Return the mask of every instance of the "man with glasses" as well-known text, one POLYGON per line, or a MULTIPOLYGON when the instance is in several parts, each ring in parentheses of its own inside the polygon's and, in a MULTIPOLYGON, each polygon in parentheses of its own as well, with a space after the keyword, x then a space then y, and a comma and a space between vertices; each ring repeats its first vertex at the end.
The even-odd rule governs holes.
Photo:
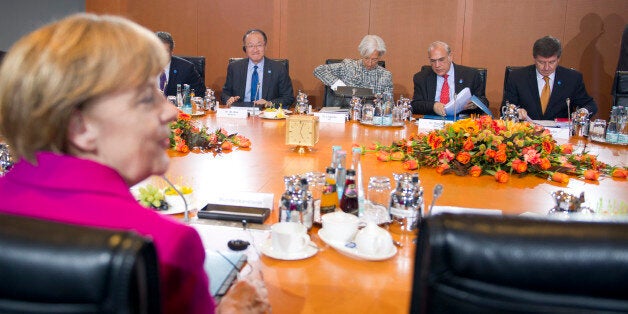
POLYGON ((243 103, 252 104, 256 106, 267 107, 273 105, 277 108, 281 103, 285 109, 294 102, 294 96, 292 84, 286 67, 280 62, 265 57, 265 52, 267 41, 266 34, 261 30, 257 29, 253 29, 246 32, 243 38, 243 49, 247 57, 230 63, 227 69, 227 76, 226 81, 223 87, 221 96, 222 102, 229 106, 235 103, 243 103))
MULTIPOLYGON (((479 98, 488 108, 490 104, 485 96, 485 90, 479 71, 473 68, 460 65, 453 63, 453 58, 450 46, 446 43, 441 41, 432 42, 428 47, 428 58, 430 63, 430 67, 425 67, 413 76, 414 88, 414 93, 412 101, 412 109, 414 114, 435 115, 446 116, 445 105, 454 99, 454 95, 460 92, 465 88, 469 88, 471 94, 479 98)), ((484 113, 481 109, 476 107, 472 102, 468 102, 464 107, 461 114, 477 113, 484 113)))
POLYGON ((374 93, 389 94, 392 96, 393 90, 392 73, 378 64, 386 52, 386 46, 382 38, 376 35, 365 35, 358 47, 361 58, 356 60, 352 59, 346 59, 339 63, 326 64, 316 67, 313 74, 326 85, 331 87, 332 90, 336 90, 340 86, 346 86, 366 88, 372 89, 374 93))
POLYGON ((562 50, 559 40, 550 36, 546 36, 537 40, 533 46, 533 56, 535 64, 511 71, 505 83, 502 107, 507 102, 517 105, 520 109, 519 114, 522 119, 528 117, 534 120, 553 120, 557 118, 568 118, 569 109, 573 113, 577 108, 586 108, 592 116, 597 112, 597 106, 594 100, 588 94, 584 85, 582 74, 576 71, 558 65, 562 50), (570 99, 570 108, 567 107, 567 99, 570 99))

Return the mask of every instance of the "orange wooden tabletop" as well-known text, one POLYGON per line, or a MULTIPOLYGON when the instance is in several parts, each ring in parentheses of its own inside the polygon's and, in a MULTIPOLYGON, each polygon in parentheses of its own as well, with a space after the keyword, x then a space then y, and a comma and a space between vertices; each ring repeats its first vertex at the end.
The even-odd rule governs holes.
MULTIPOLYGON (((267 225, 277 222, 277 202, 284 190, 284 176, 324 170, 331 162, 332 145, 341 145, 348 153, 349 165, 352 143, 365 145, 375 141, 388 145, 394 140, 403 138, 418 131, 415 124, 409 123, 404 127, 372 127, 353 122, 343 124, 320 123, 320 140, 312 150, 301 154, 285 144, 285 120, 269 120, 254 116, 246 119, 218 118, 214 113, 193 119, 194 124, 207 126, 211 130, 221 127, 232 133, 239 133, 252 140, 251 149, 235 150, 217 155, 210 153, 191 153, 183 154, 171 152, 172 162, 166 176, 176 183, 191 185, 197 195, 215 195, 222 192, 261 192, 274 194, 275 204, 267 225)), ((392 259, 376 262, 356 260, 340 254, 319 239, 315 227, 309 234, 321 249, 313 258, 296 261, 282 261, 263 256, 260 261, 268 289, 273 313, 407 313, 409 309, 414 261, 414 234, 403 234, 392 232, 393 237, 404 245, 392 259)), ((601 204, 617 208, 628 206, 628 185, 625 180, 602 178, 598 183, 574 178, 564 185, 533 176, 513 177, 506 183, 497 183, 492 176, 464 177, 453 175, 439 175, 433 168, 420 168, 418 172, 425 195, 424 199, 426 206, 432 201, 432 190, 437 183, 443 184, 444 190, 436 205, 500 209, 505 214, 518 214, 526 212, 544 214, 555 205, 550 193, 561 189, 573 195, 585 191, 586 205, 595 209, 601 204)), ((404 172, 401 162, 378 162, 373 154, 367 154, 361 158, 365 183, 370 176, 388 176, 394 184, 392 172, 404 172)), ((615 165, 628 165, 628 148, 587 142, 587 149, 601 161, 615 165)), ((573 141, 576 151, 584 146, 585 141, 573 141)))

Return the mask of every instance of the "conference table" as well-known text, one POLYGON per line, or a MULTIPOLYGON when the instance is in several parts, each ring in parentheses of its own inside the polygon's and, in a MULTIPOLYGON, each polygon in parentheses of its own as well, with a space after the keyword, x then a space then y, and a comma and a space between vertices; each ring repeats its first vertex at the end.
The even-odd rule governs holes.
MULTIPOLYGON (((212 113, 193 118, 193 124, 213 130, 219 127, 248 137, 252 143, 250 148, 223 152, 218 154, 197 152, 182 153, 170 151, 171 165, 165 176, 176 182, 192 186, 197 199, 222 193, 247 192, 274 194, 274 208, 264 225, 254 226, 259 229, 265 229, 278 220, 277 203, 285 189, 284 176, 324 170, 331 162, 333 145, 339 145, 347 152, 350 159, 352 144, 367 145, 375 141, 388 146, 394 140, 405 138, 418 131, 415 122, 407 122, 403 127, 380 127, 363 125, 358 122, 334 123, 320 123, 318 143, 309 151, 300 152, 293 147, 285 145, 286 120, 274 120, 253 116, 246 118, 223 118, 212 113)), ((262 271, 268 290, 273 313, 407 313, 410 307, 414 266, 416 233, 391 232, 392 237, 403 245, 394 257, 383 261, 370 261, 354 259, 339 253, 320 239, 317 225, 310 232, 311 239, 320 249, 314 256, 301 260, 278 260, 263 255, 255 262, 262 271)), ((491 175, 476 177, 438 174, 433 168, 419 168, 418 172, 426 206, 432 202, 434 186, 441 183, 444 192, 437 201, 437 205, 467 208, 501 210, 504 215, 534 214, 543 216, 555 205, 551 194, 559 189, 571 194, 585 193, 585 204, 594 209, 626 210, 628 202, 628 184, 623 180, 605 177, 596 182, 573 177, 565 184, 530 175, 522 178, 512 176, 508 183, 498 183, 491 175)), ((576 150, 585 148, 600 160, 610 164, 626 166, 628 162, 628 151, 626 147, 589 142, 585 139, 570 139, 576 150)), ((364 182, 371 176, 388 176, 394 186, 393 173, 407 172, 399 161, 381 162, 370 152, 361 158, 364 182)), ((193 219, 193 223, 212 224, 204 219, 193 219)))

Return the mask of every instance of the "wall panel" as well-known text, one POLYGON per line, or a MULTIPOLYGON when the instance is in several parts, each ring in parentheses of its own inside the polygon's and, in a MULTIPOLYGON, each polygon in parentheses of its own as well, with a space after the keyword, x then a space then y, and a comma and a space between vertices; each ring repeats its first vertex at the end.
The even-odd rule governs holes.
POLYGON ((183 0, 179 1, 157 0, 86 0, 86 10, 90 12, 119 14, 129 17, 153 30, 161 29, 172 32, 177 42, 175 53, 207 56, 206 84, 219 92, 224 82, 228 57, 242 57, 241 37, 246 30, 255 27, 262 28, 269 37, 267 56, 275 58, 288 58, 295 91, 301 89, 310 95, 310 100, 315 106, 322 104, 323 86, 312 74, 314 67, 328 58, 358 58, 357 46, 361 38, 368 33, 380 35, 387 45, 386 65, 393 73, 395 95, 411 96, 413 89, 412 77, 422 65, 427 63, 426 52, 427 45, 434 40, 446 41, 452 46, 455 62, 466 65, 488 68, 487 96, 495 113, 502 98, 504 69, 506 65, 526 65, 532 63, 531 48, 534 40, 547 34, 554 35, 563 42, 564 48, 561 64, 583 72, 588 91, 599 102, 601 118, 608 118, 612 77, 617 63, 621 32, 628 21, 628 0, 555 0, 551 1, 529 0, 459 0, 453 1, 431 0, 349 0, 345 1, 323 0, 316 1, 294 0, 183 0))

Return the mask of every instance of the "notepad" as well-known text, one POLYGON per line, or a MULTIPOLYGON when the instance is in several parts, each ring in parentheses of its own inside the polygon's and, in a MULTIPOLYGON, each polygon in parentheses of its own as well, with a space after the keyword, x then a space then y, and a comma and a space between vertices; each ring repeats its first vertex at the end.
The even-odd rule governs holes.
POLYGON ((471 94, 470 89, 467 87, 462 90, 456 95, 455 100, 451 100, 448 104, 445 105, 446 116, 452 116, 461 112, 464 108, 466 104, 470 101, 483 111, 486 114, 492 117, 492 113, 481 100, 477 97, 471 94))
POLYGON ((210 284, 210 293, 217 302, 222 296, 224 296, 229 288, 237 278, 239 271, 245 264, 247 260, 247 256, 241 252, 224 251, 206 250, 206 256, 204 266, 206 272, 209 278, 210 284))

